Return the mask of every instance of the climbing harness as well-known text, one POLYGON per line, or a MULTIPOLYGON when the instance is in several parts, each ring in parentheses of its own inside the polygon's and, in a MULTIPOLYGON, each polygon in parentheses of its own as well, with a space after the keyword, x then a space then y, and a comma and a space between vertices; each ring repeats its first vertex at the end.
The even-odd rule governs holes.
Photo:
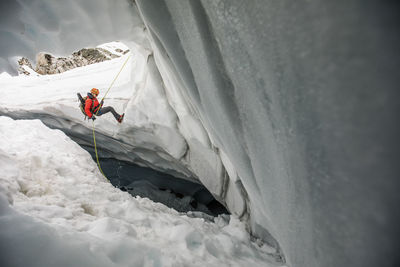
MULTIPOLYGON (((95 128, 94 119, 92 122, 92 128, 94 145, 96 158, 97 164, 100 171, 106 180, 107 181, 109 182, 109 180, 104 173, 101 168, 98 155, 96 142, 95 135, 95 128)), ((122 70, 125 66, 131 56, 130 54, 122 66, 118 73, 115 77, 110 86, 103 97, 100 103, 103 102, 103 101, 110 90, 114 83, 118 77, 122 70)), ((97 116, 98 111, 99 113, 100 107, 95 114, 97 116)))

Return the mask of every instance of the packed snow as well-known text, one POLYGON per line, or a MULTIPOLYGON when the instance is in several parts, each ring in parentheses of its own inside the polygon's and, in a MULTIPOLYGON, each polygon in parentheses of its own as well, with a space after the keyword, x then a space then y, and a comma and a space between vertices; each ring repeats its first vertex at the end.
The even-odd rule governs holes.
MULTIPOLYGON (((105 95, 109 88, 110 90, 105 100, 105 106, 112 106, 120 114, 125 113, 124 124, 118 124, 110 114, 103 115, 96 123, 96 130, 104 136, 112 137, 106 142, 99 142, 99 146, 116 153, 121 153, 120 157, 128 161, 133 161, 137 158, 158 169, 174 169, 184 177, 190 176, 189 171, 176 161, 186 152, 186 143, 176 126, 177 118, 166 99, 157 79, 146 64, 148 60, 149 52, 137 46, 133 46, 130 52, 115 59, 70 70, 58 75, 21 76, 10 78, 5 74, 0 77, 0 83, 3 95, 0 101, 0 113, 16 117, 32 116, 28 114, 44 115, 50 118, 47 124, 53 127, 74 131, 74 129, 82 126, 87 129, 91 129, 91 124, 83 120, 84 116, 79 109, 76 95, 79 91, 84 97, 93 86, 100 90, 99 100, 105 95), (135 155, 126 155, 134 150, 141 149, 135 155), (174 161, 181 166, 172 167, 174 161), (111 83, 118 74, 117 78, 110 88, 111 83), (115 145, 116 138, 121 142, 115 145), (126 60, 126 65, 121 69, 126 60)), ((125 51, 130 49, 119 41, 100 45, 103 49, 110 49, 114 54, 117 49, 125 51)))
MULTIPOLYGON (((145 198, 135 197, 112 186, 101 174, 89 153, 59 130, 47 128, 40 120, 14 120, 5 116, 0 116, 0 197, 1 201, 0 230, 1 248, 10 252, 1 256, 0 261, 5 266, 25 266, 28 261, 30 266, 241 266, 276 266, 273 249, 251 237, 244 223, 234 216, 222 215, 216 218, 200 213, 182 213, 145 198)), ((129 53, 118 58, 52 75, 11 76, 4 72, 0 77, 1 98, 0 103, 2 113, 11 115, 22 111, 26 114, 49 114, 59 120, 72 121, 90 130, 93 124, 83 120, 83 115, 77 106, 76 91, 83 93, 93 87, 100 88, 102 95, 123 64, 128 59, 128 64, 121 72, 106 100, 120 112, 126 112, 126 121, 120 125, 108 114, 98 118, 95 125, 99 132, 105 135, 117 137, 129 127, 129 123, 134 117, 136 125, 147 122, 134 115, 141 109, 141 102, 136 99, 135 109, 130 113, 128 104, 135 92, 130 85, 132 69, 142 58, 134 51, 132 60, 129 53)), ((160 119, 167 113, 156 114, 159 110, 149 111, 149 107, 142 107, 147 115, 147 121, 155 121, 159 117, 159 123, 167 124, 160 119)), ((100 46, 110 50, 121 48, 126 51, 124 44, 112 42, 100 46)), ((150 96, 144 94, 141 98, 157 102, 161 108, 163 99, 150 92, 150 96)), ((135 73, 133 79, 139 80, 140 74, 135 73)), ((92 138, 90 131, 87 135, 92 138)))
POLYGON ((264 245, 259 246, 250 237, 243 224, 235 217, 220 216, 212 222, 199 218, 193 218, 145 198, 135 197, 112 186, 100 173, 90 154, 59 130, 50 129, 38 120, 15 120, 1 115, 0 120, 0 197, 0 236, 2 252, 0 258, 3 266, 194 266, 276 266, 271 263, 271 249, 264 245))

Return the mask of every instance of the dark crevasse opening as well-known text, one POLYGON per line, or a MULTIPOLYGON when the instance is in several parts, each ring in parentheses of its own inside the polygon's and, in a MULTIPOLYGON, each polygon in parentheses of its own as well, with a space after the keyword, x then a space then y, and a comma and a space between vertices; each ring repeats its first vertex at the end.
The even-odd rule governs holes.
MULTIPOLYGON (((102 170, 106 176, 114 186, 135 196, 145 197, 151 199, 152 201, 161 203, 180 212, 201 212, 213 216, 217 216, 223 214, 229 214, 226 208, 215 199, 212 195, 202 184, 193 182, 179 178, 173 176, 150 168, 140 166, 132 163, 111 158, 104 158, 100 157, 99 160, 102 170)), ((92 156, 95 162, 96 158, 93 149, 83 146, 92 156)))

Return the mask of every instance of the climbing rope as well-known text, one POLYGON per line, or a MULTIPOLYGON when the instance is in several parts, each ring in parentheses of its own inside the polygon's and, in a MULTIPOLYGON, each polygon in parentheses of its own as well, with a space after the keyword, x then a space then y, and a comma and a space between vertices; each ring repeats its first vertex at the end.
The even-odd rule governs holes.
MULTIPOLYGON (((114 83, 118 77, 122 70, 125 66, 131 56, 130 54, 127 59, 125 61, 117 75, 115 77, 108 89, 103 97, 101 101, 103 101, 110 90, 114 83)), ((99 110, 96 112, 96 116, 97 114, 99 110)))
POLYGON ((102 170, 101 165, 100 167, 99 159, 98 155, 96 142, 95 135, 95 129, 94 120, 93 122, 93 137, 95 152, 97 163, 99 169, 101 173, 106 180, 106 181, 110 181, 109 180, 106 176, 102 170))
MULTIPOLYGON (((95 136, 95 125, 93 120, 92 122, 92 128, 94 145, 96 158, 97 164, 100 171, 103 176, 106 180, 106 181, 110 182, 102 170, 99 160, 97 148, 95 136)), ((122 70, 125 66, 131 56, 130 54, 127 59, 125 61, 118 73, 115 77, 105 94, 102 99, 100 103, 103 101, 110 90, 114 83, 118 77, 122 70)), ((96 117, 98 113, 100 109, 100 108, 96 111, 96 115, 95 113, 96 117)))

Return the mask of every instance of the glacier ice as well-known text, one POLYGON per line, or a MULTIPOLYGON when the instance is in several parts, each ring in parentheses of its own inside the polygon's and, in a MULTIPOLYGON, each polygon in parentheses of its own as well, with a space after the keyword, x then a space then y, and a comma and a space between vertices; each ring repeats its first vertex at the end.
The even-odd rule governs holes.
MULTIPOLYGON (((286 1, 196 1, 158 0, 117 1, 113 4, 107 1, 36 1, 11 1, 11 11, 19 16, 2 15, 0 35, 0 67, 10 73, 15 55, 33 58, 36 52, 43 50, 56 54, 64 54, 88 45, 94 46, 103 42, 121 40, 137 54, 129 74, 123 78, 111 103, 127 109, 127 127, 115 132, 110 121, 99 127, 99 137, 106 149, 117 158, 135 161, 183 178, 201 181, 230 211, 249 223, 249 231, 279 248, 290 266, 395 266, 398 262, 396 237, 399 233, 399 190, 398 144, 399 128, 397 124, 398 105, 399 63, 398 3, 371 0, 350 2, 286 1), (155 97, 158 110, 151 113, 155 97)), ((47 104, 35 104, 37 100, 12 106, 9 99, 0 99, 0 112, 23 116, 39 111, 46 122, 78 136, 81 142, 89 129, 76 120, 72 105, 66 102, 63 112, 47 104), (68 121, 53 120, 54 111, 68 121)), ((97 76, 100 85, 108 83, 97 76)), ((82 87, 93 85, 88 79, 82 87)))

